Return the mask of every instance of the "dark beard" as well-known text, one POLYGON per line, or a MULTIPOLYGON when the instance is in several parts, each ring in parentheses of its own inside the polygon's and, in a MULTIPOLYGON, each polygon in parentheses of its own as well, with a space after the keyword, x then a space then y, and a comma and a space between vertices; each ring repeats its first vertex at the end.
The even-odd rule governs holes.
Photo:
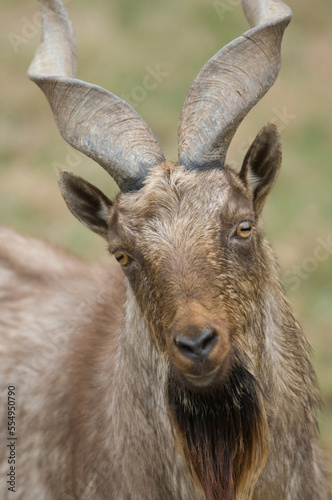
POLYGON ((207 500, 233 500, 239 488, 245 482, 250 489, 254 483, 258 472, 264 463, 266 454, 266 442, 268 438, 265 409, 263 405, 263 396, 257 380, 241 363, 232 365, 227 381, 220 387, 206 393, 192 391, 180 383, 172 368, 170 369, 167 387, 167 396, 170 418, 174 431, 176 441, 182 450, 194 480, 198 480, 205 494, 207 500))

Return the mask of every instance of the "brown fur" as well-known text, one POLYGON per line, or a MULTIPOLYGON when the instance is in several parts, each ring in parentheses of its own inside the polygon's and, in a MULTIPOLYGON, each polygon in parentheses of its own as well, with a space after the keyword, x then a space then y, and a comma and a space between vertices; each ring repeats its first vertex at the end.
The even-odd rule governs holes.
MULTIPOLYGON (((109 209, 108 238, 110 250, 121 249, 133 259, 123 272, 115 262, 109 269, 83 263, 32 239, 20 237, 9 231, 2 241, 2 299, 0 314, 2 356, 1 369, 5 385, 14 384, 18 386, 20 451, 18 499, 59 499, 102 500, 108 498, 206 500, 329 499, 316 432, 317 424, 315 413, 319 400, 314 373, 308 359, 308 345, 292 314, 278 278, 278 269, 272 252, 264 237, 261 216, 256 214, 251 189, 232 170, 189 171, 168 162, 152 170, 141 192, 120 194, 109 209), (186 374, 195 375, 196 366, 181 358, 169 348, 176 332, 207 321, 217 333, 219 340, 207 360, 208 368, 217 367, 219 371, 207 386, 196 386, 189 382, 186 374), (254 221, 254 236, 246 243, 230 238, 239 221, 248 218, 254 221), (26 252, 17 251, 18 243, 26 252), (50 345, 57 345, 49 354, 50 345)), ((2 473, 6 470, 6 457, 1 449, 2 473)))
MULTIPOLYGON (((20 500, 161 500, 328 500, 328 493, 317 435, 316 410, 320 403, 315 377, 308 356, 308 345, 283 293, 273 252, 265 240, 261 212, 281 166, 281 139, 275 126, 269 123, 260 131, 249 150, 239 174, 223 165, 230 140, 245 115, 273 84, 280 68, 280 42, 292 12, 282 1, 242 3, 252 29, 210 58, 191 86, 182 109, 178 132, 179 164, 167 162, 151 129, 130 106, 100 87, 76 80, 76 45, 70 20, 60 0, 39 0, 44 34, 28 73, 45 93, 62 136, 73 146, 95 160, 109 172, 122 191, 113 203, 98 189, 71 172, 61 171, 58 183, 68 207, 81 222, 107 240, 110 252, 123 266, 123 273, 117 265, 90 265, 38 241, 4 229, 0 235, 0 364, 4 390, 14 384, 17 401, 17 471, 16 498, 20 500)), ((8 473, 7 446, 0 449, 1 478, 8 473)), ((5 437, 8 418, 5 404, 0 405, 0 420, 5 437)), ((5 481, 0 500, 11 496, 5 481)))

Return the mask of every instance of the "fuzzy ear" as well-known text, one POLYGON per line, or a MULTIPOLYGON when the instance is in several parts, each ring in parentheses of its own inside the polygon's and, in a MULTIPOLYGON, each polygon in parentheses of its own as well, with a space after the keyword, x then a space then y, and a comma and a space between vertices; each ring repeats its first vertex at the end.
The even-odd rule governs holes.
POLYGON ((76 218, 91 230, 99 234, 107 240, 108 219, 108 215, 112 202, 97 188, 71 171, 62 170, 59 175, 58 180, 59 186, 63 197, 69 209, 76 218))
POLYGON ((261 212, 266 198, 272 188, 280 169, 282 157, 281 138, 276 126, 271 123, 267 123, 260 131, 248 151, 246 155, 239 175, 246 186, 252 189, 254 210, 258 214, 261 212))

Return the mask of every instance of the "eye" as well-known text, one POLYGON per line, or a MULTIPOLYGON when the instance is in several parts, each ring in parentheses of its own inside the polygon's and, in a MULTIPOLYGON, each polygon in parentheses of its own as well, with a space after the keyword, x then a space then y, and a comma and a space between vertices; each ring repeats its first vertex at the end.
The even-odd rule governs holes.
POLYGON ((242 238, 243 239, 249 238, 250 234, 251 235, 253 227, 252 228, 252 223, 249 221, 243 221, 238 225, 236 233, 238 237, 242 238))
POLYGON ((119 251, 115 251, 114 254, 114 256, 119 263, 123 266, 127 265, 128 264, 130 259, 128 255, 126 253, 119 251))

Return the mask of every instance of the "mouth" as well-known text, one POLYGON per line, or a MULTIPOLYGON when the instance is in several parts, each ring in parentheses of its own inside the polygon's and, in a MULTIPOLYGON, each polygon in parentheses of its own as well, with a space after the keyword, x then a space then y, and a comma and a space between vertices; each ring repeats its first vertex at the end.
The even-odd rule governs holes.
POLYGON ((220 366, 217 366, 216 368, 207 374, 201 375, 184 374, 185 379, 191 384, 194 386, 199 387, 206 387, 210 385, 214 380, 216 376, 220 369, 220 366))

